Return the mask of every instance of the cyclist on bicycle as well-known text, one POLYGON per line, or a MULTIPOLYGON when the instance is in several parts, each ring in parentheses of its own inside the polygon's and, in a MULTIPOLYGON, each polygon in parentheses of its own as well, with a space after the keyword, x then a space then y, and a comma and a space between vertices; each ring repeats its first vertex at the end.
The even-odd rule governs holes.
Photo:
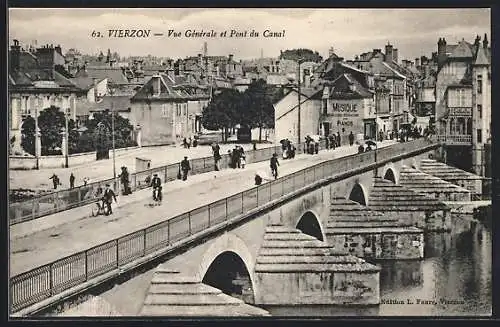
POLYGON ((151 182, 151 186, 153 189, 153 200, 158 202, 162 200, 162 195, 161 190, 162 192, 161 180, 158 176, 157 174, 154 174, 151 182))

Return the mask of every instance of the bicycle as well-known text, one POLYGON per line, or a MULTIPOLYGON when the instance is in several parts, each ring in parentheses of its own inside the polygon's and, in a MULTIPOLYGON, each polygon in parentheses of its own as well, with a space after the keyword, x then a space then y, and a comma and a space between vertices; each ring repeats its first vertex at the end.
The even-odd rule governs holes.
POLYGON ((91 215, 92 217, 96 217, 100 215, 107 215, 109 214, 109 210, 107 205, 106 204, 104 199, 99 199, 95 204, 97 205, 92 207, 91 215))

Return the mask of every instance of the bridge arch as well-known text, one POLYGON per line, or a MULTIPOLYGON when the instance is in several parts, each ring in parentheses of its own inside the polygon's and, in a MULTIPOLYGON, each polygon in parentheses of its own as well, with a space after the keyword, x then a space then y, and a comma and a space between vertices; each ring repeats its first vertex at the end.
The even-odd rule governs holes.
POLYGON ((318 218, 319 217, 314 211, 308 210, 300 217, 295 227, 300 230, 306 234, 314 237, 321 241, 325 241, 326 240, 324 231, 320 221, 318 218))
POLYGON ((368 205, 368 202, 367 193, 365 189, 360 183, 356 182, 352 188, 349 194, 348 199, 359 203, 366 206, 368 205))
POLYGON ((383 178, 386 180, 393 182, 395 184, 397 184, 396 178, 394 172, 392 168, 387 168, 385 171, 383 178))
POLYGON ((202 261, 199 267, 198 275, 200 280, 206 284, 220 289, 225 293, 241 299, 248 303, 254 303, 257 294, 254 269, 256 260, 243 240, 234 234, 226 233, 215 240, 215 241, 203 254, 202 261))

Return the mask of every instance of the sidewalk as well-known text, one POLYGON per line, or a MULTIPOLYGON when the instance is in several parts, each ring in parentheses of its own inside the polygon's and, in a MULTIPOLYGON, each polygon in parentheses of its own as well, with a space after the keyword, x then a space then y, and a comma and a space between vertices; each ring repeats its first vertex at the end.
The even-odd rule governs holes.
MULTIPOLYGON (((249 165, 244 169, 231 169, 192 176, 188 177, 188 182, 176 181, 164 184, 164 200, 161 206, 149 207, 148 204, 152 202, 150 189, 138 191, 128 197, 120 197, 118 208, 114 208, 114 214, 110 216, 89 217, 90 210, 83 216, 80 208, 68 211, 57 218, 47 217, 38 219, 39 223, 30 225, 35 229, 31 234, 23 237, 20 231, 22 224, 11 226, 10 257, 10 264, 11 274, 15 275, 72 254, 147 227, 188 211, 254 187, 254 172, 267 171, 269 163, 265 161, 249 165), (60 225, 54 226, 58 221, 60 225)), ((321 162, 356 153, 357 147, 342 147, 335 150, 323 151, 316 155, 299 155, 295 159, 280 161, 280 176, 284 176, 321 162)), ((393 144, 385 141, 380 147, 393 144)))
MULTIPOLYGON (((74 186, 79 186, 83 184, 84 176, 90 179, 89 183, 101 180, 109 179, 113 177, 113 168, 112 151, 110 151, 110 159, 97 161, 79 165, 74 165, 67 168, 59 168, 35 170, 9 170, 9 189, 15 189, 19 188, 53 190, 52 182, 49 178, 54 173, 58 175, 61 181, 62 185, 58 190, 69 188, 69 177, 72 172, 76 178, 74 186)), ((117 176, 121 172, 120 167, 127 166, 129 173, 135 172, 135 157, 151 159, 152 168, 180 162, 185 155, 190 159, 200 158, 212 156, 212 152, 211 147, 207 145, 199 146, 194 148, 186 149, 179 145, 171 146, 146 147, 121 153, 115 157, 115 163, 117 176)), ((228 150, 234 148, 235 144, 220 144, 221 150, 221 154, 227 153, 228 150)), ((257 145, 258 150, 259 149, 275 146, 275 144, 266 143, 257 145)), ((253 149, 253 144, 241 144, 246 151, 253 149)))

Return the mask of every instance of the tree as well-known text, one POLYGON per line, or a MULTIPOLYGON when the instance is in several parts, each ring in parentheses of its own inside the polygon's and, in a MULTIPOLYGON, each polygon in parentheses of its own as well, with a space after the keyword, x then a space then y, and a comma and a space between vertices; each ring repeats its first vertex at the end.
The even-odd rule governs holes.
POLYGON ((302 60, 313 62, 322 62, 323 58, 321 57, 317 51, 313 51, 309 49, 304 49, 300 48, 302 49, 295 49, 282 51, 280 55, 280 59, 287 59, 295 61, 302 60))
POLYGON ((23 121, 21 132, 21 147, 28 153, 32 155, 35 155, 35 121, 33 117, 29 116, 23 121))
MULTIPOLYGON (((130 123, 129 120, 115 113, 114 116, 114 124, 115 148, 120 148, 137 145, 132 138, 133 131, 133 127, 130 123)), ((102 122, 106 127, 110 131, 112 131, 112 114, 108 109, 106 111, 95 113, 93 119, 88 120, 86 124, 86 128, 89 129, 84 133, 90 135, 94 135, 98 124, 102 122)), ((111 147, 111 143, 107 146, 111 147)), ((112 137, 110 134, 110 140, 112 137)))
POLYGON ((240 123, 242 111, 242 94, 236 90, 228 89, 223 91, 219 94, 215 95, 209 105, 203 109, 202 122, 203 127, 209 130, 218 130, 222 129, 223 135, 223 141, 226 142, 228 137, 228 130, 237 124, 240 123))
MULTIPOLYGON (((52 106, 41 111, 38 118, 38 125, 40 130, 41 146, 41 154, 46 155, 53 154, 58 151, 57 148, 62 148, 62 131, 65 126, 65 114, 58 107, 52 106)), ((24 150, 30 154, 35 155, 35 123, 34 118, 28 117, 23 123, 21 144, 24 150)), ((68 147, 69 152, 75 151, 79 136, 77 131, 75 129, 75 122, 69 118, 68 123, 69 134, 68 147)))
POLYGON ((242 112, 240 119, 240 123, 251 128, 259 128, 259 141, 262 141, 262 127, 270 128, 274 128, 274 121, 275 117, 274 112, 274 108, 272 100, 272 94, 275 92, 274 89, 267 85, 264 80, 261 79, 251 83, 247 90, 245 91, 243 97, 244 101, 244 109, 242 112))

